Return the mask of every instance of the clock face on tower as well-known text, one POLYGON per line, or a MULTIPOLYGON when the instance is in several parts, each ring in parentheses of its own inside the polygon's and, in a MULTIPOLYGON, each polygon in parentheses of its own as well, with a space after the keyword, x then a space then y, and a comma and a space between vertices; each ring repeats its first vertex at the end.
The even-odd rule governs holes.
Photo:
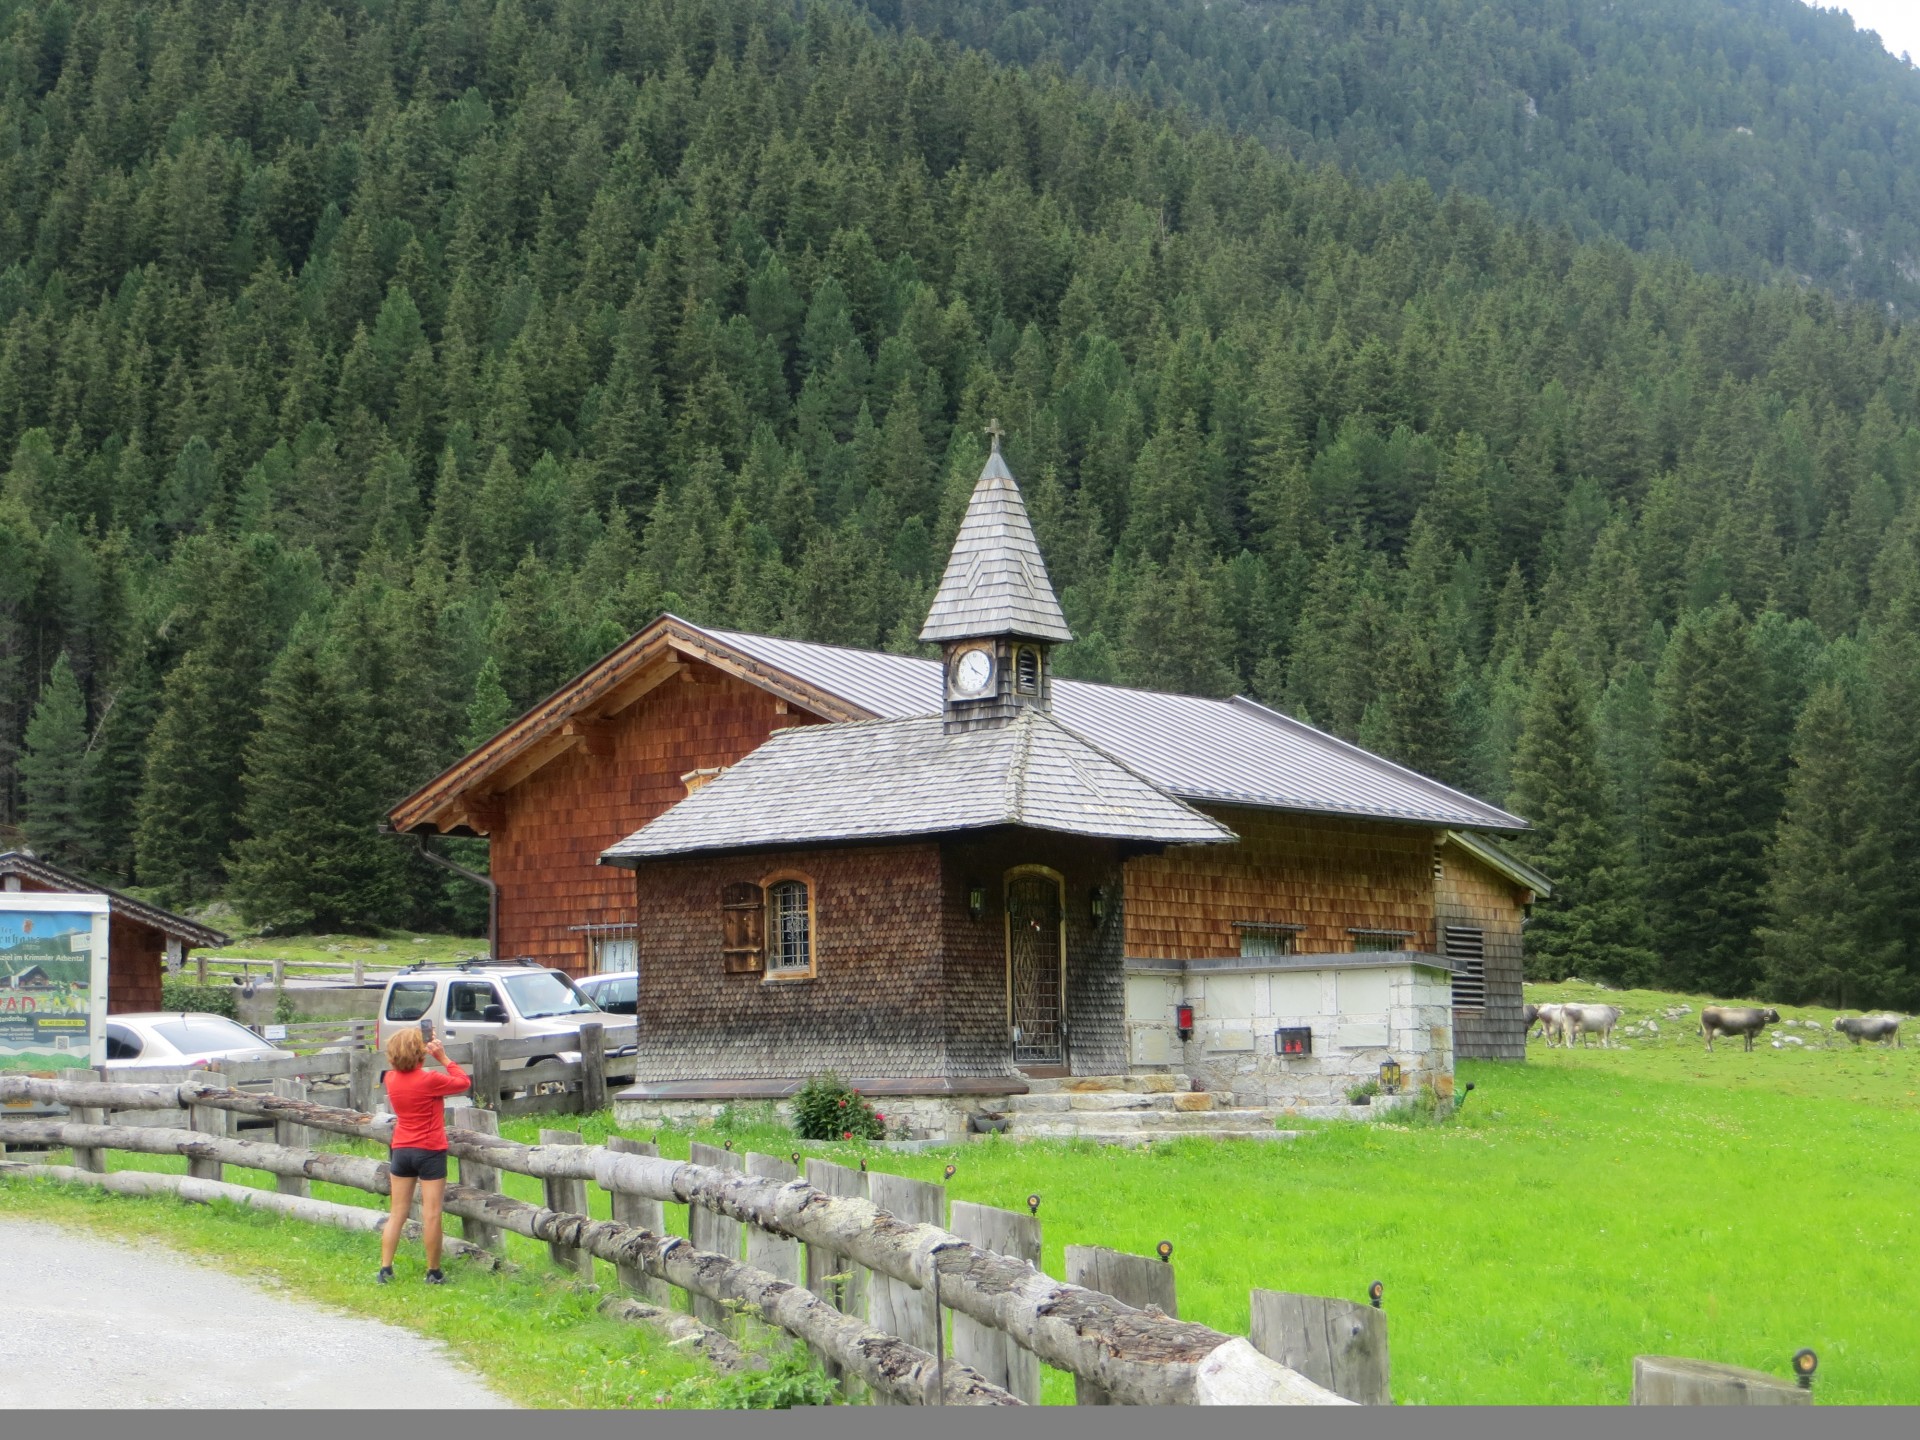
POLYGON ((987 694, 993 682, 995 665, 992 653, 984 649, 970 649, 960 654, 953 666, 952 677, 954 692, 959 696, 974 698, 987 694))

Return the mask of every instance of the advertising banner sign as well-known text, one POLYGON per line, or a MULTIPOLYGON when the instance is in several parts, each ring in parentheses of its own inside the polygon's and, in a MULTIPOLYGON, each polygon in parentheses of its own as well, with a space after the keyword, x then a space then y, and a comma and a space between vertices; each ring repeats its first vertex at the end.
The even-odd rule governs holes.
POLYGON ((107 897, 95 894, 0 892, 0 1071, 55 1071, 104 1063, 109 911, 107 897))

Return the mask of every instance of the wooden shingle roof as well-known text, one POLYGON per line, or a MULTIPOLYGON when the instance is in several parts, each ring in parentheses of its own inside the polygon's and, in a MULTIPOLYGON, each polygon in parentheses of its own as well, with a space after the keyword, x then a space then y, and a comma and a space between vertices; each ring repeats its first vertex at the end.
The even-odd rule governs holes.
POLYGON ((970 499, 947 565, 919 638, 926 643, 1007 635, 1056 642, 1073 639, 1053 589, 1018 487, 1000 452, 997 437, 970 499))
POLYGON ((1028 711, 1005 726, 950 734, 939 716, 892 721, 845 723, 785 730, 601 856, 602 864, 629 865, 650 858, 805 844, 848 843, 1010 826, 1151 844, 1228 843, 1237 838, 1231 830, 1165 792, 1040 712, 1028 711))

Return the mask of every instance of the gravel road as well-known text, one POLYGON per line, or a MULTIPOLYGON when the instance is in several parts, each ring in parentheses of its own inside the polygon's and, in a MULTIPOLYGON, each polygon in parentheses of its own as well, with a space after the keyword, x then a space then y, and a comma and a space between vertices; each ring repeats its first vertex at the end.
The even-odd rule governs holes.
POLYGON ((0 1271, 6 1277, 0 1324, 14 1339, 14 1362, 0 1368, 0 1414, 15 1408, 508 1408, 478 1375, 454 1361, 440 1346, 406 1329, 329 1310, 155 1247, 128 1245, 43 1224, 0 1218, 0 1271))

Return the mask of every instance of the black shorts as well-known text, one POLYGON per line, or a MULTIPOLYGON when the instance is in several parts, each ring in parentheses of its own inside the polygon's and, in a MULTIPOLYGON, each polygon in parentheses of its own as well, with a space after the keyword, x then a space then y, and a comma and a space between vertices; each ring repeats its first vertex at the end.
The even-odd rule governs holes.
POLYGON ((446 1180, 448 1151, 409 1147, 399 1147, 390 1149, 390 1176, 397 1178, 413 1178, 421 1180, 446 1180))

